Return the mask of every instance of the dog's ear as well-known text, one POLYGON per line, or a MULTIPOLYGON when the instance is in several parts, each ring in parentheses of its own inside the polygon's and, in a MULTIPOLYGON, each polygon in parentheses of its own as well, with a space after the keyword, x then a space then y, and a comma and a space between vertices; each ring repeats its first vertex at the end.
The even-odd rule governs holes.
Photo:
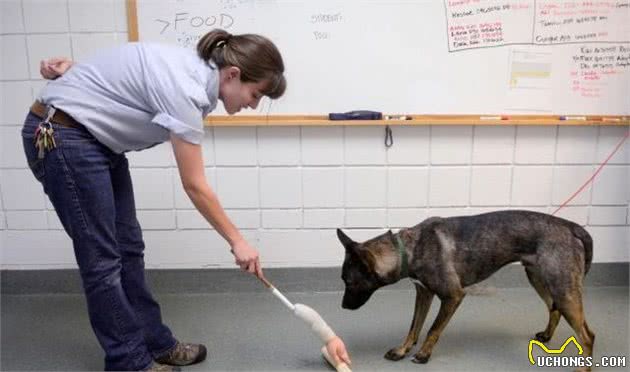
POLYGON ((358 244, 355 242, 344 233, 341 229, 337 229, 337 234, 338 238, 347 250, 353 248, 358 244))

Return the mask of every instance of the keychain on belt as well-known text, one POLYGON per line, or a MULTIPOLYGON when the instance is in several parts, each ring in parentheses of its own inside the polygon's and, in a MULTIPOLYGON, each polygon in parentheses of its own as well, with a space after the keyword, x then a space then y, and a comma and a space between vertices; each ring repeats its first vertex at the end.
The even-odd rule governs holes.
POLYGON ((53 134, 54 134, 54 130, 50 121, 54 115, 56 110, 56 109, 50 105, 46 115, 46 117, 43 122, 41 122, 35 132, 35 146, 38 150, 38 159, 43 159, 45 154, 45 150, 50 150, 56 147, 56 145, 53 134))

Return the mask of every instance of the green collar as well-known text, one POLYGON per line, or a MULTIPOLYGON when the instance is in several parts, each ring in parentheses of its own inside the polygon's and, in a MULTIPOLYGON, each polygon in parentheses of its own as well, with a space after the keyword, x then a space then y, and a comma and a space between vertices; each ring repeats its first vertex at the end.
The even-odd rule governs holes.
POLYGON ((398 249, 401 260, 401 269, 400 274, 401 278, 407 277, 408 275, 408 259, 407 252, 403 243, 399 235, 396 235, 395 238, 396 238, 395 242, 398 249))

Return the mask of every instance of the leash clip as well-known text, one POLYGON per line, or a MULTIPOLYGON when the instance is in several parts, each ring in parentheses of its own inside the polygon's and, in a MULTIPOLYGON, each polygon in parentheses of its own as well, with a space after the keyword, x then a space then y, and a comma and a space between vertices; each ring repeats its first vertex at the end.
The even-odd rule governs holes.
POLYGON ((53 106, 51 105, 47 107, 46 118, 44 119, 44 123, 50 123, 50 121, 54 116, 55 112, 56 114, 56 108, 53 106))

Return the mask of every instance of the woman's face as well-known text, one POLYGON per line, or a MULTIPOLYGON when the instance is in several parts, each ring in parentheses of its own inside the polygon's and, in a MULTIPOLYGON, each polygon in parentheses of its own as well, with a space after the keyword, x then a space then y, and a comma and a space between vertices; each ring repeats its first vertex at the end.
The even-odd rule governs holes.
POLYGON ((228 114, 232 115, 238 112, 243 108, 250 108, 255 109, 263 96, 261 92, 265 85, 265 82, 242 82, 240 79, 240 69, 236 67, 232 66, 221 70, 220 75, 219 96, 228 114))

